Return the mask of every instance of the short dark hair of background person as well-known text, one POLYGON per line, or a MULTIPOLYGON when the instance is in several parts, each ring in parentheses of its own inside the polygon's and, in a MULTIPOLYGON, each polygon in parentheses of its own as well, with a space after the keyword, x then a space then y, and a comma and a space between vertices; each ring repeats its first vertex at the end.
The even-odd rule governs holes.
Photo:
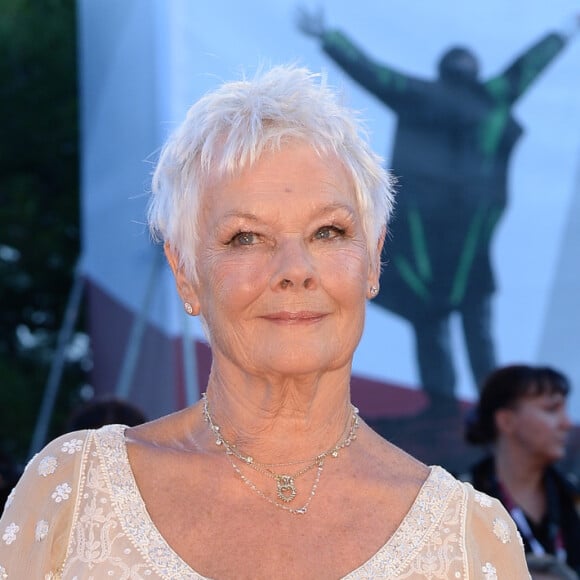
POLYGON ((95 399, 81 405, 72 412, 64 427, 64 432, 68 432, 86 429, 96 429, 109 424, 122 424, 131 427, 144 423, 148 420, 146 416, 139 408, 125 400, 114 398, 107 398, 103 399, 95 399))
POLYGON ((561 394, 566 398, 570 391, 570 383, 564 374, 550 367, 540 367, 517 364, 500 368, 490 374, 483 383, 479 402, 468 417, 466 423, 465 438, 469 443, 477 445, 485 445, 492 444, 497 436, 495 417, 496 412, 501 409, 511 408, 516 405, 519 400, 527 396, 536 396, 557 393, 561 394))

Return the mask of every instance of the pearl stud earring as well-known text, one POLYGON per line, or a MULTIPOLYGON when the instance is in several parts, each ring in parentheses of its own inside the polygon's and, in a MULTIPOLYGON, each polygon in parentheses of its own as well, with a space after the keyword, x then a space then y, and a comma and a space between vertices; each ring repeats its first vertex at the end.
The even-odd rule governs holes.
POLYGON ((184 308, 187 313, 187 314, 192 315, 193 313, 193 309, 192 305, 188 302, 185 302, 184 304, 184 308))

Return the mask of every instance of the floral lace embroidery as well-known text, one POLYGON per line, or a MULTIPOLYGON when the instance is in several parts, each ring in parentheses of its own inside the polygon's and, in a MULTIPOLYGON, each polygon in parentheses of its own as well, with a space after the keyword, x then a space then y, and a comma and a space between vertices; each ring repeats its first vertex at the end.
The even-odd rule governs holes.
POLYGON ((129 464, 124 437, 124 429, 120 432, 118 426, 110 429, 105 428, 98 432, 99 436, 97 442, 107 467, 105 471, 110 487, 111 498, 114 498, 114 509, 126 534, 136 549, 141 552, 163 578, 197 580, 206 580, 194 571, 170 548, 147 514, 146 507, 140 494, 129 464))
POLYGON ((3 580, 7 580, 8 578, 8 576, 5 568, 1 565, 0 566, 0 579, 3 580))
POLYGON ((506 520, 500 518, 496 518, 493 522, 493 531, 497 538, 503 543, 507 543, 511 541, 511 535, 509 526, 506 520))
POLYGON ((17 534, 21 528, 14 522, 13 522, 7 526, 1 539, 8 545, 12 544, 16 539, 17 534))
POLYGON ((51 496, 53 500, 57 503, 59 503, 68 499, 72 490, 71 486, 67 483, 64 483, 57 486, 55 490, 51 496))
POLYGON ((49 528, 49 523, 45 520, 41 520, 37 522, 35 529, 35 541, 39 542, 45 539, 48 534, 49 528))
POLYGON ((83 440, 74 438, 70 440, 63 443, 62 446, 61 451, 72 455, 76 452, 81 452, 83 445, 83 440))
MULTIPOLYGON (((105 468, 101 454, 96 451, 94 445, 89 444, 81 473, 78 503, 73 524, 73 534, 67 552, 67 557, 62 568, 62 575, 55 578, 72 576, 73 580, 77 578, 75 572, 91 570, 91 578, 112 577, 127 579, 139 579, 149 576, 159 578, 159 575, 153 576, 150 564, 134 554, 135 550, 121 527, 118 515, 113 508, 110 489, 104 472, 105 468)), ((122 442, 124 429, 118 435, 122 442)))
POLYGON ((354 580, 360 578, 404 578, 420 576, 426 578, 446 579, 454 576, 458 578, 464 577, 466 564, 463 560, 463 536, 464 508, 466 501, 464 489, 453 477, 440 467, 432 467, 431 474, 421 489, 409 513, 389 541, 365 564, 344 578, 347 580, 354 580))
POLYGON ((498 580, 496 568, 490 563, 488 562, 482 567, 482 571, 484 574, 485 580, 498 580))
POLYGON ((39 463, 37 469, 39 475, 46 477, 49 475, 53 474, 56 470, 58 463, 56 457, 52 456, 45 456, 39 463))

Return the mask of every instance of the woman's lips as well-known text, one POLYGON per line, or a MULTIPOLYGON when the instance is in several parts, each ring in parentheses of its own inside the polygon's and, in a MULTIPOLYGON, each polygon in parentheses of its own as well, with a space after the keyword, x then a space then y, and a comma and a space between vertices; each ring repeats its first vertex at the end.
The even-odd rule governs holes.
POLYGON ((263 316, 266 320, 277 323, 284 324, 305 324, 318 322, 326 316, 326 313, 321 312, 307 311, 291 312, 284 311, 273 313, 263 316))

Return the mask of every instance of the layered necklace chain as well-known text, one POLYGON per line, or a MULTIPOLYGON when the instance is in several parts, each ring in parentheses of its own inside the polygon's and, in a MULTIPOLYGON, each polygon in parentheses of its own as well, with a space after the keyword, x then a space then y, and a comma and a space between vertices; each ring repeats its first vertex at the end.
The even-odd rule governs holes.
POLYGON ((350 418, 340 439, 330 448, 309 459, 277 463, 265 463, 257 462, 251 455, 247 455, 242 452, 222 435, 220 427, 214 421, 210 413, 206 393, 202 394, 203 402, 203 415, 215 438, 215 444, 223 448, 227 457, 235 472, 248 487, 265 500, 281 509, 294 514, 301 515, 306 513, 317 489, 327 457, 338 458, 340 451, 349 446, 356 438, 356 434, 359 424, 358 409, 353 406, 350 418), (237 461, 275 481, 278 501, 269 496, 244 475, 237 461), (296 479, 306 474, 316 467, 316 474, 309 494, 303 506, 298 509, 289 505, 297 496, 296 479), (272 468, 298 466, 305 465, 293 473, 278 473, 272 468))

